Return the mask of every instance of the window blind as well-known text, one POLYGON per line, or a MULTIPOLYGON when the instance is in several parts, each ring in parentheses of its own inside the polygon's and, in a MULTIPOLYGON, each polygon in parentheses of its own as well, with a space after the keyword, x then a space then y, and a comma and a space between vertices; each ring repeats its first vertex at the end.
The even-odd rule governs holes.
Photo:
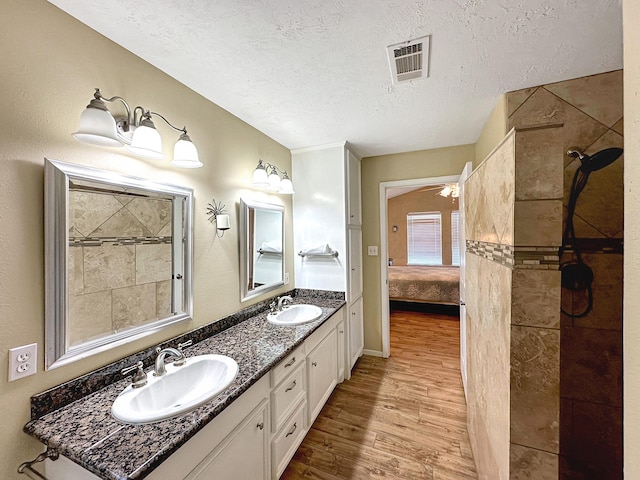
POLYGON ((413 265, 442 265, 442 245, 441 212, 412 212, 407 214, 407 242, 408 264, 413 265))
POLYGON ((452 252, 452 265, 460 265, 460 243, 459 222, 460 220, 459 215, 459 211, 451 211, 451 236, 452 240, 451 244, 452 252))

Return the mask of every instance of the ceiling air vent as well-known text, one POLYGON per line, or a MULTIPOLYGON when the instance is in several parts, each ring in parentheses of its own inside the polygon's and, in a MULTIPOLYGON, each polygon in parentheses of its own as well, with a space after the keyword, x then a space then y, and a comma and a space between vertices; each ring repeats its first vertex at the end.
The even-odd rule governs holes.
POLYGON ((387 51, 391 70, 392 78, 394 84, 415 79, 428 77, 430 42, 430 35, 417 39, 404 42, 387 47, 387 51))

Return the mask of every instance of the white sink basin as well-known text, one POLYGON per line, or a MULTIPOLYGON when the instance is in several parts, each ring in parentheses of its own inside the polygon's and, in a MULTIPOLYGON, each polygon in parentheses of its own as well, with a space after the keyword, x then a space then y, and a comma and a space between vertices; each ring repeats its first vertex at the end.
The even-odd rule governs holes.
POLYGON ((143 424, 156 422, 178 416, 193 410, 205 403, 226 388, 236 377, 238 370, 238 365, 232 358, 225 356, 212 354, 189 357, 184 365, 176 366, 171 363, 166 365, 166 374, 157 378, 153 373, 148 373, 148 382, 144 387, 134 388, 130 385, 117 397, 112 406, 111 412, 114 418, 122 422, 130 424, 143 424))
POLYGON ((267 318, 268 322, 278 325, 297 325, 313 321, 319 318, 322 314, 322 310, 317 306, 305 304, 295 304, 297 305, 292 305, 280 312, 268 314, 267 318))

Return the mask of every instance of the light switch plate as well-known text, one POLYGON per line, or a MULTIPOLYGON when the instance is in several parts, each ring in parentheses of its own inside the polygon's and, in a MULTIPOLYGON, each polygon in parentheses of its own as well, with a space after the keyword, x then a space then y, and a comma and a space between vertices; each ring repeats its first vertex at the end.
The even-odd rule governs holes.
POLYGON ((285 272, 284 277, 284 285, 289 284, 289 272, 285 272))
POLYGON ((9 368, 8 381, 12 381, 35 374, 37 370, 37 343, 24 346, 13 348, 9 350, 9 368))
POLYGON ((377 256, 378 254, 378 246, 368 246, 368 255, 371 256, 377 256))

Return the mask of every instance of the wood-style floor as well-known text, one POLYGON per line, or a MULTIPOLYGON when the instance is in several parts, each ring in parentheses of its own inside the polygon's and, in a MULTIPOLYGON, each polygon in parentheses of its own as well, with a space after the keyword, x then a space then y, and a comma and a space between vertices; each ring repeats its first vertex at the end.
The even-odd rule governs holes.
POLYGON ((391 316, 391 357, 387 359, 364 356, 357 362, 350 380, 338 385, 280 479, 413 479, 460 480, 477 479, 466 427, 466 408, 459 367, 459 323, 457 317, 413 312, 394 312, 391 316))

